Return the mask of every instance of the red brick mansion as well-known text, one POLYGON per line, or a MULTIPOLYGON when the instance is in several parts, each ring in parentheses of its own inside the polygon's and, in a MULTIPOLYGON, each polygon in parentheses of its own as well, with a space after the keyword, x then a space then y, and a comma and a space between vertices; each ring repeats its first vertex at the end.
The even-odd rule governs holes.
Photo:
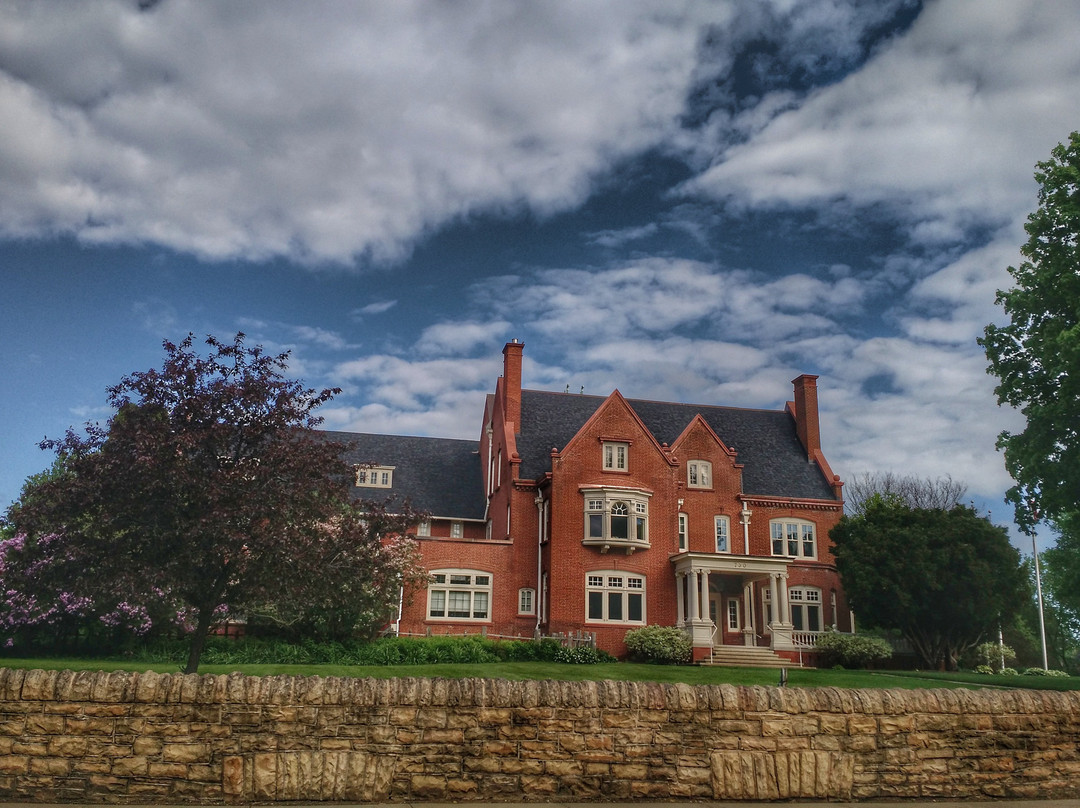
POLYGON ((692 636, 696 660, 736 647, 795 661, 819 631, 853 629, 827 535, 842 515, 841 482, 832 473, 820 447, 815 375, 794 379, 794 399, 784 410, 770 411, 625 399, 617 390, 606 397, 522 390, 522 343, 505 345, 503 374, 487 402, 479 441, 328 432, 330 438, 354 443, 347 457, 358 465, 357 496, 399 495, 430 516, 415 528, 431 583, 403 607, 397 627, 401 633, 478 633, 520 635, 591 632, 602 649, 623 656, 627 630, 651 624, 682 627, 692 636))

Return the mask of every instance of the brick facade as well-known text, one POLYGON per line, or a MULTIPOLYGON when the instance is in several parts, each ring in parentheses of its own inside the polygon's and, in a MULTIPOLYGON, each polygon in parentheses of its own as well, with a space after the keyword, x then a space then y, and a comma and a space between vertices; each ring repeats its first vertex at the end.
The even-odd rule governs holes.
POLYGON ((419 537, 427 569, 481 574, 491 588, 487 606, 465 620, 431 613, 428 594, 419 592, 403 610, 399 628, 406 633, 479 633, 518 636, 586 631, 596 633, 600 648, 623 656, 625 631, 645 624, 680 625, 693 633, 699 658, 714 645, 762 645, 794 660, 808 633, 829 628, 851 631, 851 621, 829 548, 828 533, 842 513, 841 482, 831 472, 821 450, 815 375, 794 379, 794 401, 778 412, 627 400, 616 390, 605 398, 522 390, 523 343, 505 345, 503 373, 486 403, 480 438, 476 445, 478 479, 471 482, 482 501, 483 518, 463 520, 460 535, 450 535, 451 514, 436 514, 429 535, 419 537), (772 534, 777 519, 785 530, 813 531, 791 543, 772 534))

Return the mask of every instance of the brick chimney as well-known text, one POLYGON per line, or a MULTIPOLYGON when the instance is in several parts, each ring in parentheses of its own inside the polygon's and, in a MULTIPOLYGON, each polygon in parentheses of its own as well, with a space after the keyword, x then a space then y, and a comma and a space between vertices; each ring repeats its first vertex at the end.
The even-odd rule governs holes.
POLYGON ((817 382, 818 376, 804 374, 793 380, 794 392, 794 412, 798 437, 807 453, 808 459, 813 460, 820 456, 820 437, 817 392, 817 382))
POLYGON ((520 432, 522 366, 523 344, 514 339, 503 348, 504 364, 503 376, 504 380, 505 404, 505 420, 512 425, 512 429, 514 433, 520 432))

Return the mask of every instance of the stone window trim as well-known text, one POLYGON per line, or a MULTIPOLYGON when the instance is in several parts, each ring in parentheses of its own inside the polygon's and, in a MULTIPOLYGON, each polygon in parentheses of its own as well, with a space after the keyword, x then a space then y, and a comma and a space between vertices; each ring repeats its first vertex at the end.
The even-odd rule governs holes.
POLYGON ((651 546, 649 536, 649 500, 651 492, 639 489, 608 487, 584 487, 580 489, 583 496, 584 520, 583 544, 600 548, 602 553, 607 553, 611 548, 624 549, 628 555, 639 549, 647 549, 651 546))
POLYGON ((690 489, 702 489, 709 490, 713 489, 712 462, 695 459, 687 461, 687 487, 690 489))
POLYGON ((592 570, 585 573, 586 624, 597 624, 646 625, 645 575, 621 570, 592 570))
POLYGON ((794 558, 817 559, 816 523, 803 519, 785 517, 770 520, 770 538, 771 552, 773 556, 794 558))
POLYGON ((393 484, 393 473, 396 467, 392 466, 368 465, 357 465, 355 469, 355 486, 370 488, 391 488, 393 484))
POLYGON ((492 573, 482 570, 450 568, 431 570, 427 593, 427 620, 444 621, 490 622, 493 582, 492 573))
POLYGON ((727 554, 731 553, 731 547, 730 518, 725 515, 715 515, 714 520, 715 552, 727 554))
POLYGON ((518 594, 518 614, 525 615, 534 615, 536 603, 535 589, 531 588, 520 588, 518 594))
POLYGON ((629 457, 631 442, 627 440, 606 439, 601 439, 601 448, 602 468, 604 472, 615 473, 629 473, 629 457))

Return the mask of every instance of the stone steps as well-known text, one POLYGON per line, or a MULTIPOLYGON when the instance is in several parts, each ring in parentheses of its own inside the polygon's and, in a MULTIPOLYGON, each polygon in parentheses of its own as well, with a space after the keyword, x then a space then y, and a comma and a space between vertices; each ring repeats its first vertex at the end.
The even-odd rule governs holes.
POLYGON ((710 659, 705 660, 700 664, 707 665, 737 667, 755 667, 772 668, 797 667, 797 663, 792 662, 779 656, 770 649, 751 646, 722 645, 713 647, 713 652, 710 659))

